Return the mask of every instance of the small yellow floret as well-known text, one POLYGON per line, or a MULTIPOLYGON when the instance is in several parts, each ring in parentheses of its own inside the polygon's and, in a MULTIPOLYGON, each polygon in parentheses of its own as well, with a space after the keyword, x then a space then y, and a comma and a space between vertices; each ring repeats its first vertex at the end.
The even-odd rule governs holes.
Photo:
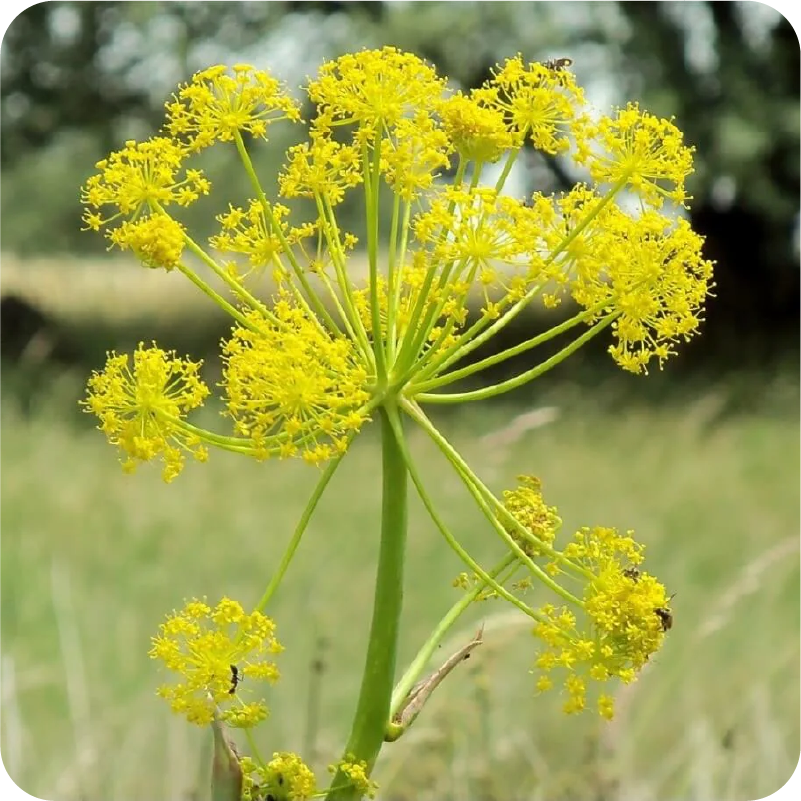
POLYGON ((232 141, 238 132, 247 132, 256 137, 266 139, 269 125, 281 119, 300 120, 298 105, 284 90, 279 81, 265 72, 248 65, 237 65, 232 68, 233 75, 229 75, 227 66, 217 65, 196 73, 189 84, 181 86, 173 101, 166 104, 167 116, 166 128, 172 135, 186 137, 188 148, 198 151, 218 141, 232 141))
POLYGON ((180 173, 186 153, 179 143, 164 137, 156 137, 144 142, 128 141, 123 149, 112 153, 96 165, 100 172, 88 179, 81 192, 81 202, 91 208, 85 211, 83 219, 88 229, 97 230, 119 219, 133 219, 151 213, 163 213, 164 208, 172 204, 188 206, 210 190, 210 182, 197 170, 186 170, 182 178, 180 173), (108 206, 115 207, 110 216, 104 217, 101 210, 108 206))
POLYGON ((370 396, 365 388, 368 376, 351 340, 330 335, 318 321, 286 296, 275 304, 273 321, 266 320, 256 312, 247 312, 246 316, 253 324, 253 329, 236 328, 223 348, 225 364, 224 381, 229 415, 235 420, 237 433, 251 439, 262 457, 299 455, 313 463, 325 462, 344 451, 351 435, 358 431, 366 418, 363 408, 370 396))
POLYGON ((275 623, 257 610, 246 614, 238 602, 224 598, 213 608, 198 600, 188 601, 182 611, 171 613, 160 627, 160 633, 152 639, 151 658, 161 661, 167 669, 180 675, 182 679, 178 684, 161 686, 157 693, 170 703, 172 709, 197 725, 209 725, 216 713, 231 725, 244 728, 251 727, 267 717, 268 709, 263 699, 245 702, 245 698, 252 692, 255 681, 275 682, 278 678, 278 670, 271 657, 281 652, 282 647, 275 637, 275 623))
POLYGON ((147 348, 141 342, 133 357, 133 368, 129 368, 130 356, 110 353, 103 371, 93 373, 88 382, 87 399, 81 402, 86 411, 96 414, 101 422, 100 428, 111 443, 119 447, 126 457, 122 464, 127 471, 135 469, 137 462, 161 458, 164 464, 163 477, 168 483, 181 472, 187 452, 202 462, 207 458, 207 452, 196 435, 181 426, 181 420, 190 411, 202 405, 210 391, 197 375, 201 364, 176 358, 175 352, 166 352, 154 346, 147 348))
POLYGON ((596 121, 583 119, 576 132, 578 147, 575 159, 580 164, 586 164, 594 181, 600 184, 617 184, 621 182, 637 193, 653 207, 660 207, 666 198, 681 205, 685 200, 684 181, 693 171, 693 149, 684 144, 682 133, 671 120, 661 119, 641 110, 637 103, 630 103, 623 109, 619 109, 615 117, 603 117, 596 121))

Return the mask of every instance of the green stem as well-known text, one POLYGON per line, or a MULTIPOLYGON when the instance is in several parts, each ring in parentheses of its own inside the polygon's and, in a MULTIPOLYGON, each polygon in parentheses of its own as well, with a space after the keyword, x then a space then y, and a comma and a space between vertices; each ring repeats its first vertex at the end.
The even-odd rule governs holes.
POLYGON ((315 509, 328 484, 342 460, 344 453, 332 461, 331 461, 323 473, 310 498, 288 544, 278 568, 268 584, 262 597, 256 607, 256 611, 263 611, 278 588, 286 572, 315 509))
MULTIPOLYGON (((464 594, 460 600, 456 602, 441 620, 431 635, 421 648, 395 688, 392 698, 390 712, 390 719, 392 719, 426 667, 441 641, 458 619, 489 585, 478 581, 472 590, 464 594)), ((494 579, 509 566, 517 562, 516 554, 509 553, 488 574, 494 579)))
POLYGON ((497 384, 473 391, 454 393, 420 393, 415 395, 415 400, 424 403, 459 403, 478 400, 484 400, 518 388, 538 377, 559 364, 615 320, 620 314, 613 313, 603 319, 567 346, 539 365, 512 378, 497 384))
MULTIPOLYGON (((441 533, 449 546, 468 568, 499 595, 511 603, 531 618, 537 620, 544 620, 543 615, 529 607, 503 587, 499 582, 483 569, 459 542, 449 529, 437 511, 422 481, 421 477, 411 457, 405 440, 400 443, 409 474, 420 498, 424 505, 429 516, 441 533)), ((404 410, 415 412, 413 408, 404 403, 404 410)), ((414 418, 414 414, 409 414, 414 418)))
POLYGON ((207 265, 228 288, 251 308, 260 312, 266 319, 276 321, 275 316, 267 310, 264 304, 247 291, 242 283, 235 280, 208 254, 188 235, 184 233, 184 238, 189 248, 203 263, 207 265))
POLYGON ((215 291, 190 268, 183 263, 179 263, 177 266, 180 272, 186 276, 191 282, 245 328, 253 331, 257 330, 251 321, 250 321, 238 310, 215 291))
POLYGON ((372 328, 373 348, 375 356, 376 373, 379 380, 385 380, 387 374, 385 349, 381 334, 380 306, 378 298, 378 263, 380 168, 380 157, 382 138, 379 134, 374 145, 372 162, 368 159, 369 151, 366 144, 363 148, 363 164, 365 185, 367 242, 370 290, 370 302, 372 318, 372 328))
MULTIPOLYGON (((460 335, 456 343, 444 353, 440 353, 424 367, 417 364, 415 372, 419 383, 426 380, 438 372, 442 371, 474 350, 507 325, 527 306, 542 289, 542 285, 535 285, 487 329, 487 322, 483 317, 460 335)), ((625 179, 621 179, 611 189, 606 196, 602 197, 591 210, 558 245, 549 255, 542 267, 550 265, 579 235, 598 215, 604 207, 612 202, 615 196, 625 184, 625 179)))
MULTIPOLYGON (((403 596, 403 580, 407 523, 407 469, 399 437, 403 436, 401 421, 396 407, 388 404, 380 408, 382 441, 383 481, 381 537, 371 628, 359 698, 350 737, 345 750, 346 758, 367 762, 368 772, 372 770, 383 742, 393 688, 399 627, 403 596)), ((337 771, 327 796, 327 801, 353 801, 361 795, 341 771, 337 771)))
POLYGON ((281 245, 282 251, 289 261, 296 279, 306 294, 305 298, 298 290, 296 296, 300 304, 306 308, 313 319, 312 308, 317 316, 328 324, 333 332, 339 330, 319 297, 309 283, 277 220, 273 214, 271 204, 267 199, 259 181, 243 139, 240 132, 236 131, 234 137, 235 144, 239 155, 258 200, 264 212, 265 222, 269 223, 271 232, 275 234, 281 245))
MULTIPOLYGON (((563 555, 529 531, 512 515, 473 472, 461 456, 426 416, 420 407, 404 401, 403 410, 424 429, 455 469, 485 517, 520 561, 525 566, 543 583, 566 600, 578 606, 582 606, 582 602, 561 586, 526 554, 506 529, 499 516, 503 517, 507 525, 516 529, 520 535, 535 540, 539 548, 545 553, 560 562, 564 561, 563 555)), ((588 578, 592 576, 583 568, 568 561, 566 565, 588 578)), ((494 582, 492 587, 497 590, 494 582)))
POLYGON ((603 303, 582 311, 570 318, 540 334, 515 346, 509 348, 465 367, 443 375, 431 380, 418 383, 412 382, 415 393, 426 392, 446 385, 498 364, 504 361, 541 345, 597 314, 607 303, 603 303))
POLYGON ((496 192, 500 193, 515 163, 520 152, 520 148, 509 151, 506 162, 500 175, 496 182, 495 188, 496 192))

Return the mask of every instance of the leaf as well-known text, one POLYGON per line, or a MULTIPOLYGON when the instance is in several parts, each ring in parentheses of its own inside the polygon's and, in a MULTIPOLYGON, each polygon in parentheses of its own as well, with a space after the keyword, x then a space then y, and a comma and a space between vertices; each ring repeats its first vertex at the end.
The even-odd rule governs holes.
POLYGON ((470 657, 471 652, 483 642, 483 624, 472 640, 462 647, 446 660, 444 664, 428 677, 415 685, 411 690, 392 720, 384 739, 391 742, 398 739, 414 721, 433 692, 439 685, 454 669, 457 665, 470 657))
POLYGON ((211 801, 241 801, 243 780, 243 775, 238 756, 232 744, 226 739, 224 727, 221 721, 215 717, 212 726, 214 742, 211 784, 211 801))

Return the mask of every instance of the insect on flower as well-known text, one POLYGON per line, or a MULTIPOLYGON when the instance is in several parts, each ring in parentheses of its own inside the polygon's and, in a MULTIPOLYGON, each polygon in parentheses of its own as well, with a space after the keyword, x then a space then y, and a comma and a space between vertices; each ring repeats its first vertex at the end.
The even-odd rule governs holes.
POLYGON ((553 59, 543 62, 543 66, 550 70, 559 71, 571 66, 573 63, 573 59, 566 57, 553 59))
POLYGON ((231 675, 231 687, 229 690, 229 694, 231 695, 235 694, 238 684, 243 680, 243 676, 241 675, 237 666, 232 664, 230 665, 231 675))
POLYGON ((670 610, 663 608, 656 608, 654 613, 659 617, 663 631, 667 631, 672 628, 673 622, 673 616, 670 610))
MULTIPOLYGON (((667 631, 671 629, 673 625, 673 615, 671 610, 665 607, 657 607, 654 611, 660 621, 663 631, 667 631)), ((675 594, 670 596, 668 603, 675 595, 675 594)))

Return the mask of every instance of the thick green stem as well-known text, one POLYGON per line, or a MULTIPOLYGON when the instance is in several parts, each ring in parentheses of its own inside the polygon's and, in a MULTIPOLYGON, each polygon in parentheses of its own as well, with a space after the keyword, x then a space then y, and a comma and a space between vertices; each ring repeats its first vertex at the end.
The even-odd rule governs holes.
MULTIPOLYGON (((393 430, 393 419, 399 433, 401 424, 396 407, 385 406, 380 409, 383 463, 383 486, 381 536, 371 629, 359 698, 350 737, 345 750, 346 758, 367 762, 368 771, 372 770, 383 742, 393 688, 399 627, 403 596, 403 580, 407 523, 407 470, 402 449, 393 430)), ((326 801, 353 801, 361 796, 360 792, 350 785, 342 771, 337 771, 326 801)))

